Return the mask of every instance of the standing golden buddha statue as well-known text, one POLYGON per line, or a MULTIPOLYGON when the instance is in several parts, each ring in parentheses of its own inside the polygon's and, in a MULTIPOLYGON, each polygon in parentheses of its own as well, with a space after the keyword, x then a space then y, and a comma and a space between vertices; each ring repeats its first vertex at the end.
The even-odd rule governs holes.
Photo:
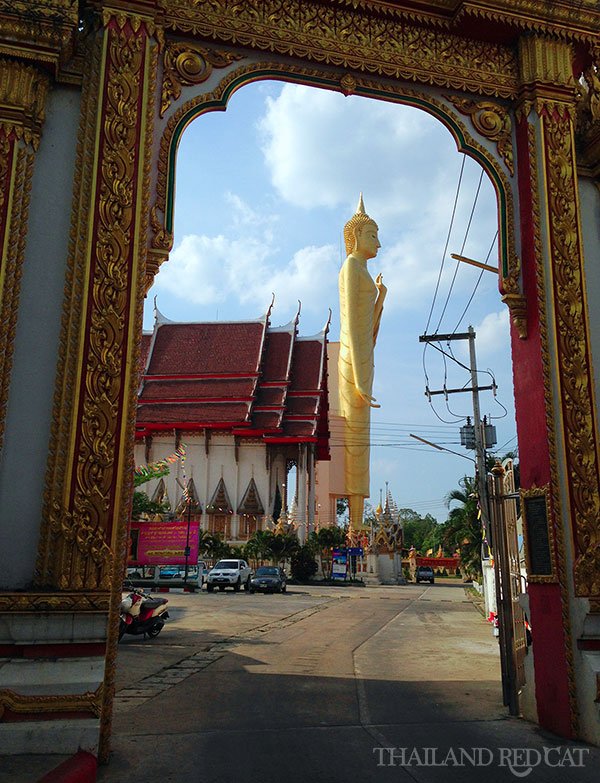
POLYGON ((340 315, 339 391, 340 411, 344 419, 345 482, 349 503, 351 528, 357 530, 362 524, 365 498, 369 496, 370 428, 370 407, 379 407, 372 395, 374 371, 374 348, 379 328, 384 301, 387 291, 380 274, 373 280, 367 268, 367 261, 375 257, 380 247, 377 224, 366 214, 361 193, 356 213, 344 226, 344 238, 347 256, 339 275, 340 315))

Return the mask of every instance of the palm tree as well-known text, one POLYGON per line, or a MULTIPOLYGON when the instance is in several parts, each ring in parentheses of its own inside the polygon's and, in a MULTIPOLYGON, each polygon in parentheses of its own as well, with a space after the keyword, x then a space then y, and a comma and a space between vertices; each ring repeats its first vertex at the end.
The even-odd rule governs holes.
POLYGON ((332 549, 345 545, 346 535, 344 529, 336 525, 320 528, 319 531, 311 533, 309 539, 309 544, 314 547, 318 553, 321 564, 321 569, 325 579, 331 579, 332 561, 332 549))
POLYGON ((259 530, 252 534, 244 546, 244 551, 247 557, 252 560, 255 567, 258 567, 259 561, 268 560, 273 558, 272 543, 275 535, 272 531, 266 530, 259 530))
POLYGON ((483 538, 483 533, 476 491, 475 479, 466 476, 459 481, 460 489, 453 490, 446 497, 448 508, 454 500, 461 504, 449 510, 447 522, 443 525, 442 540, 444 546, 454 551, 459 550, 461 565, 464 573, 471 578, 482 574, 481 559, 481 550, 483 538))
POLYGON ((280 564, 290 558, 299 549, 299 542, 295 533, 288 533, 281 535, 274 535, 271 542, 271 555, 274 561, 280 564))
POLYGON ((221 558, 228 556, 230 549, 229 545, 221 538, 219 534, 212 534, 202 530, 201 543, 199 549, 207 558, 216 561, 221 558))

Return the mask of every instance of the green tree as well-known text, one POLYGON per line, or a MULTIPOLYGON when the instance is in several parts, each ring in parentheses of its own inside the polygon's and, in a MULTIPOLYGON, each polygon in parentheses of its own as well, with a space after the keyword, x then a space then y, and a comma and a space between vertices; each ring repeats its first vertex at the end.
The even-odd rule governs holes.
POLYGON ((292 557, 299 547, 299 543, 295 533, 287 533, 274 535, 271 540, 270 547, 270 555, 275 564, 280 564, 292 557))
POLYGON ((348 520, 349 510, 349 502, 347 497, 336 498, 336 516, 339 524, 344 524, 348 520))
POLYGON ((423 554, 429 549, 437 549, 441 543, 442 537, 442 532, 441 527, 435 518, 428 513, 424 518, 411 509, 400 509, 400 517, 403 523, 404 537, 404 544, 406 548, 414 547, 419 552, 423 554))
POLYGON ((312 547, 306 544, 297 548, 291 558, 291 572, 294 579, 300 582, 307 582, 318 571, 318 565, 315 559, 312 547))
POLYGON ((258 567, 259 561, 270 560, 273 558, 273 554, 272 545, 275 535, 272 531, 266 530, 260 530, 253 533, 244 547, 244 552, 247 559, 251 560, 254 567, 258 567))
POLYGON ((320 559, 322 572, 325 579, 330 579, 331 575, 333 558, 332 557, 332 550, 345 545, 346 539, 346 531, 341 527, 334 525, 335 526, 323 527, 317 532, 311 533, 309 539, 310 545, 314 546, 320 559))
POLYGON ((454 502, 460 504, 449 510, 448 520, 443 526, 443 541, 446 548, 453 552, 460 550, 461 571, 469 578, 474 578, 481 575, 482 571, 481 561, 482 533, 482 527, 479 515, 478 501, 476 490, 475 479, 466 476, 459 481, 459 488, 450 492, 447 496, 448 507, 454 502))
POLYGON ((206 557, 215 561, 229 555, 231 551, 230 547, 219 534, 206 533, 202 540, 201 546, 198 550, 206 557))
POLYGON ((164 513, 168 511, 168 504, 163 504, 152 501, 150 499, 146 493, 141 491, 134 491, 132 507, 132 519, 138 520, 142 514, 152 515, 164 513))

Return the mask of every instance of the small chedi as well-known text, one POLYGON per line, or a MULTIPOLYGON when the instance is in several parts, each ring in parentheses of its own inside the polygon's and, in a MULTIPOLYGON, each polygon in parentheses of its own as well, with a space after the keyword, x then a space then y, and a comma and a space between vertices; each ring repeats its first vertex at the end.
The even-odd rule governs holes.
POLYGON ((370 443, 370 408, 378 406, 372 395, 374 372, 374 349, 387 290, 380 274, 373 280, 367 268, 367 262, 376 256, 380 247, 377 224, 366 214, 361 193, 356 213, 344 226, 344 236, 347 256, 339 275, 340 319, 339 390, 340 413, 344 418, 344 468, 346 489, 349 503, 351 529, 361 529, 363 519, 364 501, 370 494, 369 479, 370 443))

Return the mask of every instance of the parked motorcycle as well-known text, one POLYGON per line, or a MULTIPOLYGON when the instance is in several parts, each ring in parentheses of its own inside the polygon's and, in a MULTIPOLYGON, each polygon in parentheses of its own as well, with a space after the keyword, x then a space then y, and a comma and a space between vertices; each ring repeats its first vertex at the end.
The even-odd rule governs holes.
POLYGON ((143 634, 151 639, 156 638, 164 626, 166 620, 169 616, 166 606, 168 602, 166 598, 154 597, 145 593, 143 589, 132 588, 131 592, 121 601, 120 612, 119 641, 125 633, 136 635, 143 634))

